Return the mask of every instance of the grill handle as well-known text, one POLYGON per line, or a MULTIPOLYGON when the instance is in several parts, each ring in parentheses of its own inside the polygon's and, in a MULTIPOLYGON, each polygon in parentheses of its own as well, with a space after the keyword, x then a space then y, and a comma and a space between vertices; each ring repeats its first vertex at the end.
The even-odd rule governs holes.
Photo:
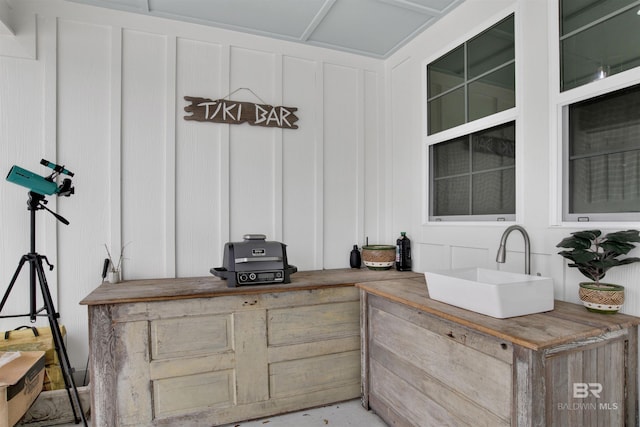
POLYGON ((247 234, 243 235, 243 237, 244 240, 264 240, 266 239, 266 235, 262 234, 247 234))
POLYGON ((283 258, 281 257, 257 257, 255 258, 235 258, 235 263, 237 264, 244 263, 257 262, 274 261, 279 262, 283 260, 283 258))

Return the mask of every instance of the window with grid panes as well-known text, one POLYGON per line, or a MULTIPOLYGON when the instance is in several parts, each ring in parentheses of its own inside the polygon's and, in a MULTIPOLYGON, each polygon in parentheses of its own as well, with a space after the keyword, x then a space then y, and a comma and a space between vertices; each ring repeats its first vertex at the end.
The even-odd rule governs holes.
POLYGON ((567 170, 565 178, 565 220, 579 221, 608 220, 640 220, 640 85, 628 88, 570 105, 568 109, 568 143, 565 151, 567 170))
MULTIPOLYGON (((628 87, 605 93, 600 89, 593 89, 593 96, 564 106, 563 125, 564 132, 563 221, 640 221, 640 88, 636 79, 630 78, 628 87)), ((585 85, 640 66, 640 0, 559 0, 560 51, 560 88, 563 93, 582 86, 588 93, 590 89, 585 85)))
MULTIPOLYGON (((434 221, 485 220, 498 221, 515 219, 515 146, 515 121, 508 117, 502 123, 489 121, 487 128, 471 133, 463 133, 448 140, 430 143, 427 136, 429 162, 429 218, 434 221)), ((515 62, 514 15, 510 15, 488 29, 427 65, 427 127, 429 136, 446 130, 455 134, 456 127, 515 107, 515 62)))

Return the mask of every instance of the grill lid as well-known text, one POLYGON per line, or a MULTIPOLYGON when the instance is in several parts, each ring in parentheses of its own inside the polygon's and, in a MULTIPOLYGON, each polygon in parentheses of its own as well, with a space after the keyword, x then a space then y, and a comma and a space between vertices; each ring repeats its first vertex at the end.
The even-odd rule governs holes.
POLYGON ((245 234, 242 242, 229 242, 225 244, 223 258, 223 266, 209 270, 213 275, 226 279, 229 287, 234 287, 238 285, 248 285, 274 283, 290 283, 290 274, 297 272, 297 267, 288 264, 286 252, 286 245, 280 242, 266 241, 266 236, 262 234, 245 234))

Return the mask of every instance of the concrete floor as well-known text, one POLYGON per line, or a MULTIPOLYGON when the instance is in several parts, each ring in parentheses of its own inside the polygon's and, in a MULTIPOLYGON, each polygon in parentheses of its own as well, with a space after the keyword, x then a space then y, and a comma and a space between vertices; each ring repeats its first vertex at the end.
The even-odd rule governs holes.
MULTIPOLYGON (((300 411, 278 416, 270 417, 252 421, 229 424, 222 427, 263 427, 267 426, 272 427, 373 427, 388 427, 378 416, 373 413, 364 409, 361 405, 360 399, 356 399, 327 406, 313 409, 300 411)), ((63 424, 55 427, 76 427, 83 424, 63 424)))
POLYGON ((224 427, 264 427, 267 425, 270 427, 332 427, 330 426, 339 427, 386 427, 387 425, 375 414, 363 408, 359 399, 339 403, 323 407, 295 412, 288 414, 251 421, 230 424, 224 427))

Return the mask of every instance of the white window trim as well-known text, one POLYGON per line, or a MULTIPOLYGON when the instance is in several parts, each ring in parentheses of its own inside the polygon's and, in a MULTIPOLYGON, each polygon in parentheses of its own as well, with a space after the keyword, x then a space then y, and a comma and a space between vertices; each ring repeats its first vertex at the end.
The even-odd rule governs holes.
POLYGON ((524 136, 519 121, 522 92, 519 83, 522 79, 521 61, 519 57, 522 50, 522 38, 520 34, 519 14, 516 7, 509 7, 480 24, 464 35, 450 42, 435 54, 423 60, 421 65, 422 91, 422 212, 422 225, 453 226, 495 226, 500 227, 523 222, 524 202, 523 196, 524 192, 523 174, 524 162, 522 153, 524 136), (516 172, 515 181, 516 200, 515 217, 511 220, 479 220, 480 216, 472 217, 463 216, 458 220, 447 219, 439 220, 430 220, 430 201, 429 146, 475 132, 487 129, 514 120, 516 128, 516 157, 515 162, 516 172), (516 91, 516 107, 493 114, 437 133, 433 135, 428 135, 428 104, 427 65, 473 38, 512 14, 514 15, 515 69, 516 91), (462 218, 472 218, 467 220, 462 218))
POLYGON ((549 221, 550 226, 566 228, 606 228, 610 227, 621 228, 630 227, 635 229, 638 225, 638 221, 564 221, 563 211, 564 207, 564 174, 566 173, 564 165, 564 143, 567 130, 566 123, 567 107, 571 104, 631 86, 640 84, 640 66, 575 88, 560 92, 559 4, 559 0, 548 0, 549 26, 549 77, 550 121, 549 150, 550 156, 549 221))

